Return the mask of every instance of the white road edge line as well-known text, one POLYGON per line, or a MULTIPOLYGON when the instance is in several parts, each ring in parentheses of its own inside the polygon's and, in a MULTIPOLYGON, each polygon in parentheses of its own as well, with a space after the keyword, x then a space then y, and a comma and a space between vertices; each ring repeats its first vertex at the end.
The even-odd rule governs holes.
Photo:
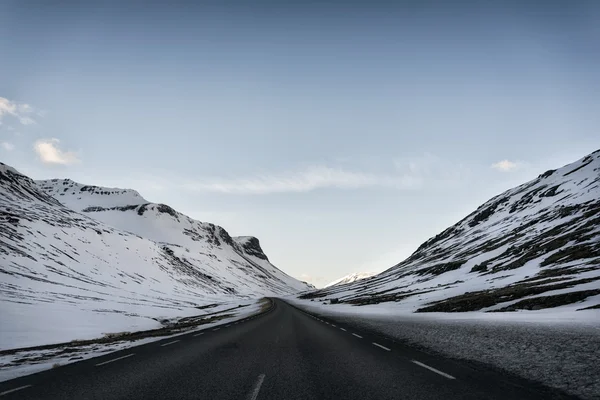
POLYGON ((339 329, 345 332, 346 332, 346 329, 340 327, 339 329))
POLYGON ((175 343, 180 342, 180 340, 174 340, 176 341, 172 341, 164 344, 161 344, 161 347, 167 346, 175 343))
POLYGON ((204 334, 204 332, 200 332, 200 333, 195 334, 192 336, 196 337, 204 334))
POLYGON ((258 396, 261 387, 263 383, 265 378, 265 374, 261 374, 260 376, 259 374, 257 381, 254 386, 253 389, 248 398, 250 400, 256 400, 258 396))
POLYGON ((132 353, 127 355, 113 359, 103 362, 94 365, 97 366, 101 366, 107 364, 123 359, 130 357, 135 355, 135 353, 132 353))
POLYGON ((442 376, 452 380, 457 379, 451 375, 448 374, 438 370, 434 368, 415 360, 411 360, 413 363, 417 365, 427 369, 442 376))
POLYGON ((355 333, 352 333, 353 336, 357 337, 362 339, 363 337, 355 333))
POLYGON ((27 385, 23 386, 8 390, 0 393, 0 396, 3 396, 14 392, 28 388, 32 386, 33 385, 27 385))
POLYGON ((377 343, 376 342, 372 342, 373 345, 378 347, 387 351, 391 351, 391 349, 377 343))

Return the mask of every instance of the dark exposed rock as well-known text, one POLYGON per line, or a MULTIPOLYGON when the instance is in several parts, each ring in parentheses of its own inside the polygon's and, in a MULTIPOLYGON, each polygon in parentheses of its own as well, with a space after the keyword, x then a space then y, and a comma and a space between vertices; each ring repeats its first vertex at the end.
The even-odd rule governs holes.
POLYGON ((459 261, 456 261, 445 263, 438 264, 418 270, 416 273, 418 275, 425 275, 429 274, 434 275, 440 275, 444 273, 458 269, 465 263, 464 259, 459 261))
POLYGON ((144 204, 140 205, 137 212, 140 216, 144 215, 144 214, 147 209, 149 205, 149 203, 144 204))
POLYGON ((536 310, 555 307, 582 301, 589 297, 600 294, 600 289, 593 290, 588 290, 578 291, 548 296, 542 296, 523 300, 511 305, 494 311, 498 312, 515 311, 520 309, 529 310, 536 310))
POLYGON ((264 253, 260 245, 259 240, 255 237, 248 237, 242 244, 243 250, 249 255, 268 261, 267 257, 264 253))
POLYGON ((538 178, 547 178, 551 176, 557 170, 549 170, 538 176, 538 178))
POLYGON ((168 206, 164 204, 158 204, 157 209, 158 212, 161 213, 165 213, 170 215, 175 218, 177 218, 177 213, 175 210, 168 206))
POLYGON ((493 215, 497 208, 501 205, 509 201, 509 197, 502 197, 497 201, 493 203, 476 214, 472 219, 468 225, 471 227, 473 227, 482 222, 486 220, 492 215, 493 215))
POLYGON ((487 307, 490 307, 502 302, 506 302, 543 293, 548 291, 571 288, 577 285, 591 282, 598 281, 600 278, 577 279, 554 284, 547 284, 547 281, 542 281, 521 283, 497 289, 493 289, 468 293, 432 303, 425 307, 418 309, 417 312, 456 312, 477 311, 487 307))

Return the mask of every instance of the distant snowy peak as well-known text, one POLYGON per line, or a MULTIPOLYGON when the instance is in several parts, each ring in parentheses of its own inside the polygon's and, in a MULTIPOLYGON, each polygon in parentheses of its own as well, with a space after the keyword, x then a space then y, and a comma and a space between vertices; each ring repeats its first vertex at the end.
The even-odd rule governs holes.
POLYGON ((41 180, 35 181, 42 191, 52 196, 65 205, 75 210, 80 211, 92 206, 109 208, 112 207, 138 205, 148 203, 137 191, 131 189, 111 188, 90 185, 86 185, 72 181, 71 179, 53 179, 49 180, 41 180))
POLYGON ((371 272, 364 272, 360 273, 352 273, 332 282, 326 285, 325 287, 328 287, 336 285, 340 285, 354 282, 374 276, 377 273, 371 272))

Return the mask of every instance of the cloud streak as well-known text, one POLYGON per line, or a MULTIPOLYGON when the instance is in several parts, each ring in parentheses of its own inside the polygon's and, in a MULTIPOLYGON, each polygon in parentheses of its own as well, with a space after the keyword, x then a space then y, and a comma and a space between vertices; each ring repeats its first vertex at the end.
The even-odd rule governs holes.
POLYGON ((507 160, 502 160, 491 165, 491 168, 503 172, 511 172, 516 170, 520 168, 521 167, 521 163, 507 160))
POLYGON ((76 152, 70 151, 63 151, 59 146, 60 142, 59 139, 53 138, 51 139, 43 139, 37 140, 34 144, 34 149, 40 159, 44 164, 55 165, 69 165, 79 163, 80 160, 76 152))
POLYGON ((295 192, 307 192, 324 188, 354 189, 370 187, 384 187, 402 189, 412 189, 421 185, 421 179, 417 177, 408 175, 381 175, 361 172, 349 171, 343 169, 324 166, 313 166, 297 172, 268 175, 261 175, 254 177, 238 179, 213 179, 184 184, 185 188, 190 190, 234 194, 265 194, 295 192))
POLYGON ((11 143, 7 142, 2 142, 0 145, 3 149, 7 151, 11 151, 14 150, 15 146, 11 143))
POLYGON ((11 116, 15 118, 23 125, 31 125, 36 123, 32 116, 35 115, 40 115, 33 107, 28 104, 15 102, 3 97, 0 97, 0 124, 6 116, 11 116))
POLYGON ((346 190, 369 188, 385 188, 397 190, 418 190, 426 187, 438 189, 452 187, 464 181, 470 172, 467 168, 460 163, 455 163, 430 154, 405 158, 400 158, 393 160, 386 171, 380 172, 366 172, 350 167, 319 165, 311 166, 296 170, 261 174, 244 177, 208 177, 180 183, 177 187, 192 191, 246 195, 259 195, 281 193, 303 193, 321 189, 332 188, 346 190))

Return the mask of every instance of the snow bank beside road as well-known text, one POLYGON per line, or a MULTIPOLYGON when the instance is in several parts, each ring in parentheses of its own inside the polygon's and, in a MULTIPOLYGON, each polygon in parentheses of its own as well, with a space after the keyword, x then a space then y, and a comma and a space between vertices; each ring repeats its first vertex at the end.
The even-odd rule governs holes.
POLYGON ((364 329, 376 331, 399 340, 432 350, 450 357, 482 362, 585 398, 600 398, 600 322, 600 310, 581 311, 574 313, 566 309, 562 313, 555 309, 550 313, 544 311, 505 313, 394 314, 391 307, 373 306, 324 305, 313 302, 287 298, 289 302, 307 311, 364 329))
POLYGON ((241 307, 227 309, 220 305, 220 311, 210 311, 216 318, 213 322, 201 323, 197 326, 182 330, 178 333, 161 336, 155 336, 134 340, 121 340, 110 343, 94 343, 82 345, 71 343, 48 349, 38 349, 24 350, 9 354, 0 354, 0 382, 31 374, 52 368, 56 366, 60 366, 87 359, 104 355, 117 351, 172 337, 188 334, 197 331, 203 331, 221 325, 238 321, 253 315, 259 314, 264 306, 263 300, 252 302, 238 303, 241 307))

